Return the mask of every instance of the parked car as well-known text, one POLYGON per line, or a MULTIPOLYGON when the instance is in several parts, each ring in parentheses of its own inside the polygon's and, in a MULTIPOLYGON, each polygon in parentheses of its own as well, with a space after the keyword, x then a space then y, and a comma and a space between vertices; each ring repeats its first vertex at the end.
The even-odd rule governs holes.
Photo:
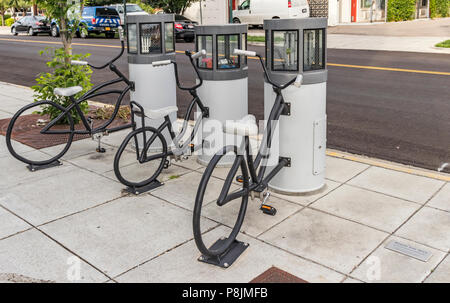
MULTIPOLYGON (((148 13, 143 10, 139 5, 135 4, 128 4, 127 2, 126 7, 127 11, 127 15, 148 15, 148 13)), ((123 4, 115 4, 108 6, 108 7, 116 9, 120 17, 120 20, 122 26, 124 23, 124 8, 123 4)))
POLYGON ((263 24, 263 20, 268 19, 302 18, 309 17, 309 6, 307 0, 245 0, 238 6, 236 10, 233 10, 233 23, 245 23, 250 25, 259 26, 263 24))
MULTIPOLYGON (((84 7, 81 17, 80 23, 76 33, 77 37, 86 38, 88 37, 90 33, 100 34, 104 33, 107 38, 114 38, 116 30, 120 25, 120 16, 114 8, 95 6, 97 7, 84 7)), ((56 21, 52 21, 51 28, 51 35, 55 37, 59 36, 59 27, 56 21)))
POLYGON ((11 25, 11 34, 16 35, 19 33, 28 33, 28 35, 33 36, 37 35, 39 33, 43 33, 50 34, 50 23, 45 17, 41 16, 26 16, 21 18, 11 25))
POLYGON ((187 18, 181 15, 175 15, 175 22, 174 27, 175 29, 176 39, 181 39, 185 41, 186 42, 192 42, 194 39, 195 34, 194 33, 194 26, 198 24, 198 23, 187 18))

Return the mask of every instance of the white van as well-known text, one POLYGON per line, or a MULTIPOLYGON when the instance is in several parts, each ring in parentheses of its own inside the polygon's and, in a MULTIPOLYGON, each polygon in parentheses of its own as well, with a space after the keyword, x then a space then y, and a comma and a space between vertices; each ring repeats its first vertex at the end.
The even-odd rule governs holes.
POLYGON ((268 19, 274 19, 281 18, 279 19, 294 18, 302 18, 309 17, 309 6, 307 0, 241 0, 236 10, 233 10, 233 23, 245 23, 251 25, 257 25, 255 26, 263 25, 263 20, 268 19))

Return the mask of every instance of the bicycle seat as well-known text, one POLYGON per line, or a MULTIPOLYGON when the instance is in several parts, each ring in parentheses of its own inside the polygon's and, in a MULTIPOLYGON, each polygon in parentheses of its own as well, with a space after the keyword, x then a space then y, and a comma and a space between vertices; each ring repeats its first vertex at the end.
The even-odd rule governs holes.
POLYGON ((75 95, 83 90, 83 88, 79 86, 72 86, 74 87, 62 88, 55 88, 53 92, 54 92, 55 95, 63 96, 67 97, 75 95))
POLYGON ((178 107, 176 106, 170 106, 168 107, 167 107, 155 110, 148 109, 144 109, 145 113, 144 111, 145 116, 151 119, 155 119, 155 120, 163 118, 168 115, 169 115, 174 112, 176 112, 178 111, 178 107))
POLYGON ((225 125, 224 126, 224 132, 230 134, 238 135, 243 136, 254 136, 258 134, 258 128, 256 123, 256 119, 254 115, 247 115, 240 120, 234 121, 226 121, 225 125))

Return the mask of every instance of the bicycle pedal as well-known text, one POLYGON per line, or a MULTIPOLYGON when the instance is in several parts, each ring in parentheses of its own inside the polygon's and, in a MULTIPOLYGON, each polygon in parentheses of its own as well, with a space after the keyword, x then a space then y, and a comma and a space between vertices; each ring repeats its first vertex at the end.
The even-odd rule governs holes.
POLYGON ((266 204, 262 204, 260 208, 260 209, 263 213, 268 215, 275 216, 277 212, 276 208, 266 204))
POLYGON ((195 145, 193 144, 189 144, 189 146, 192 154, 195 150, 195 145))
POLYGON ((242 175, 238 175, 237 177, 236 175, 236 181, 240 183, 243 183, 244 181, 244 177, 242 175))
POLYGON ((164 163, 164 164, 163 168, 166 169, 168 169, 171 163, 170 160, 166 159, 164 163))

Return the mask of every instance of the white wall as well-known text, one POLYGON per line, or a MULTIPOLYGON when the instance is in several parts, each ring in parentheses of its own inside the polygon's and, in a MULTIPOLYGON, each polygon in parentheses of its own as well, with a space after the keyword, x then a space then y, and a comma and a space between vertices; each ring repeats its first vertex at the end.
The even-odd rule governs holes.
POLYGON ((342 23, 350 23, 351 21, 351 0, 329 0, 329 14, 328 25, 333 26, 342 23))
MULTIPOLYGON (((329 8, 328 15, 328 25, 330 26, 334 26, 338 24, 339 20, 338 4, 338 0, 329 0, 328 5, 328 10, 329 8)), ((339 0, 341 1, 343 0, 339 0)))
POLYGON ((186 10, 184 15, 188 18, 203 24, 205 25, 222 24, 228 24, 228 0, 201 0, 203 22, 201 22, 200 17, 200 2, 195 2, 186 10))
POLYGON ((342 1, 341 14, 341 23, 350 23, 351 21, 351 0, 340 0, 342 1))

